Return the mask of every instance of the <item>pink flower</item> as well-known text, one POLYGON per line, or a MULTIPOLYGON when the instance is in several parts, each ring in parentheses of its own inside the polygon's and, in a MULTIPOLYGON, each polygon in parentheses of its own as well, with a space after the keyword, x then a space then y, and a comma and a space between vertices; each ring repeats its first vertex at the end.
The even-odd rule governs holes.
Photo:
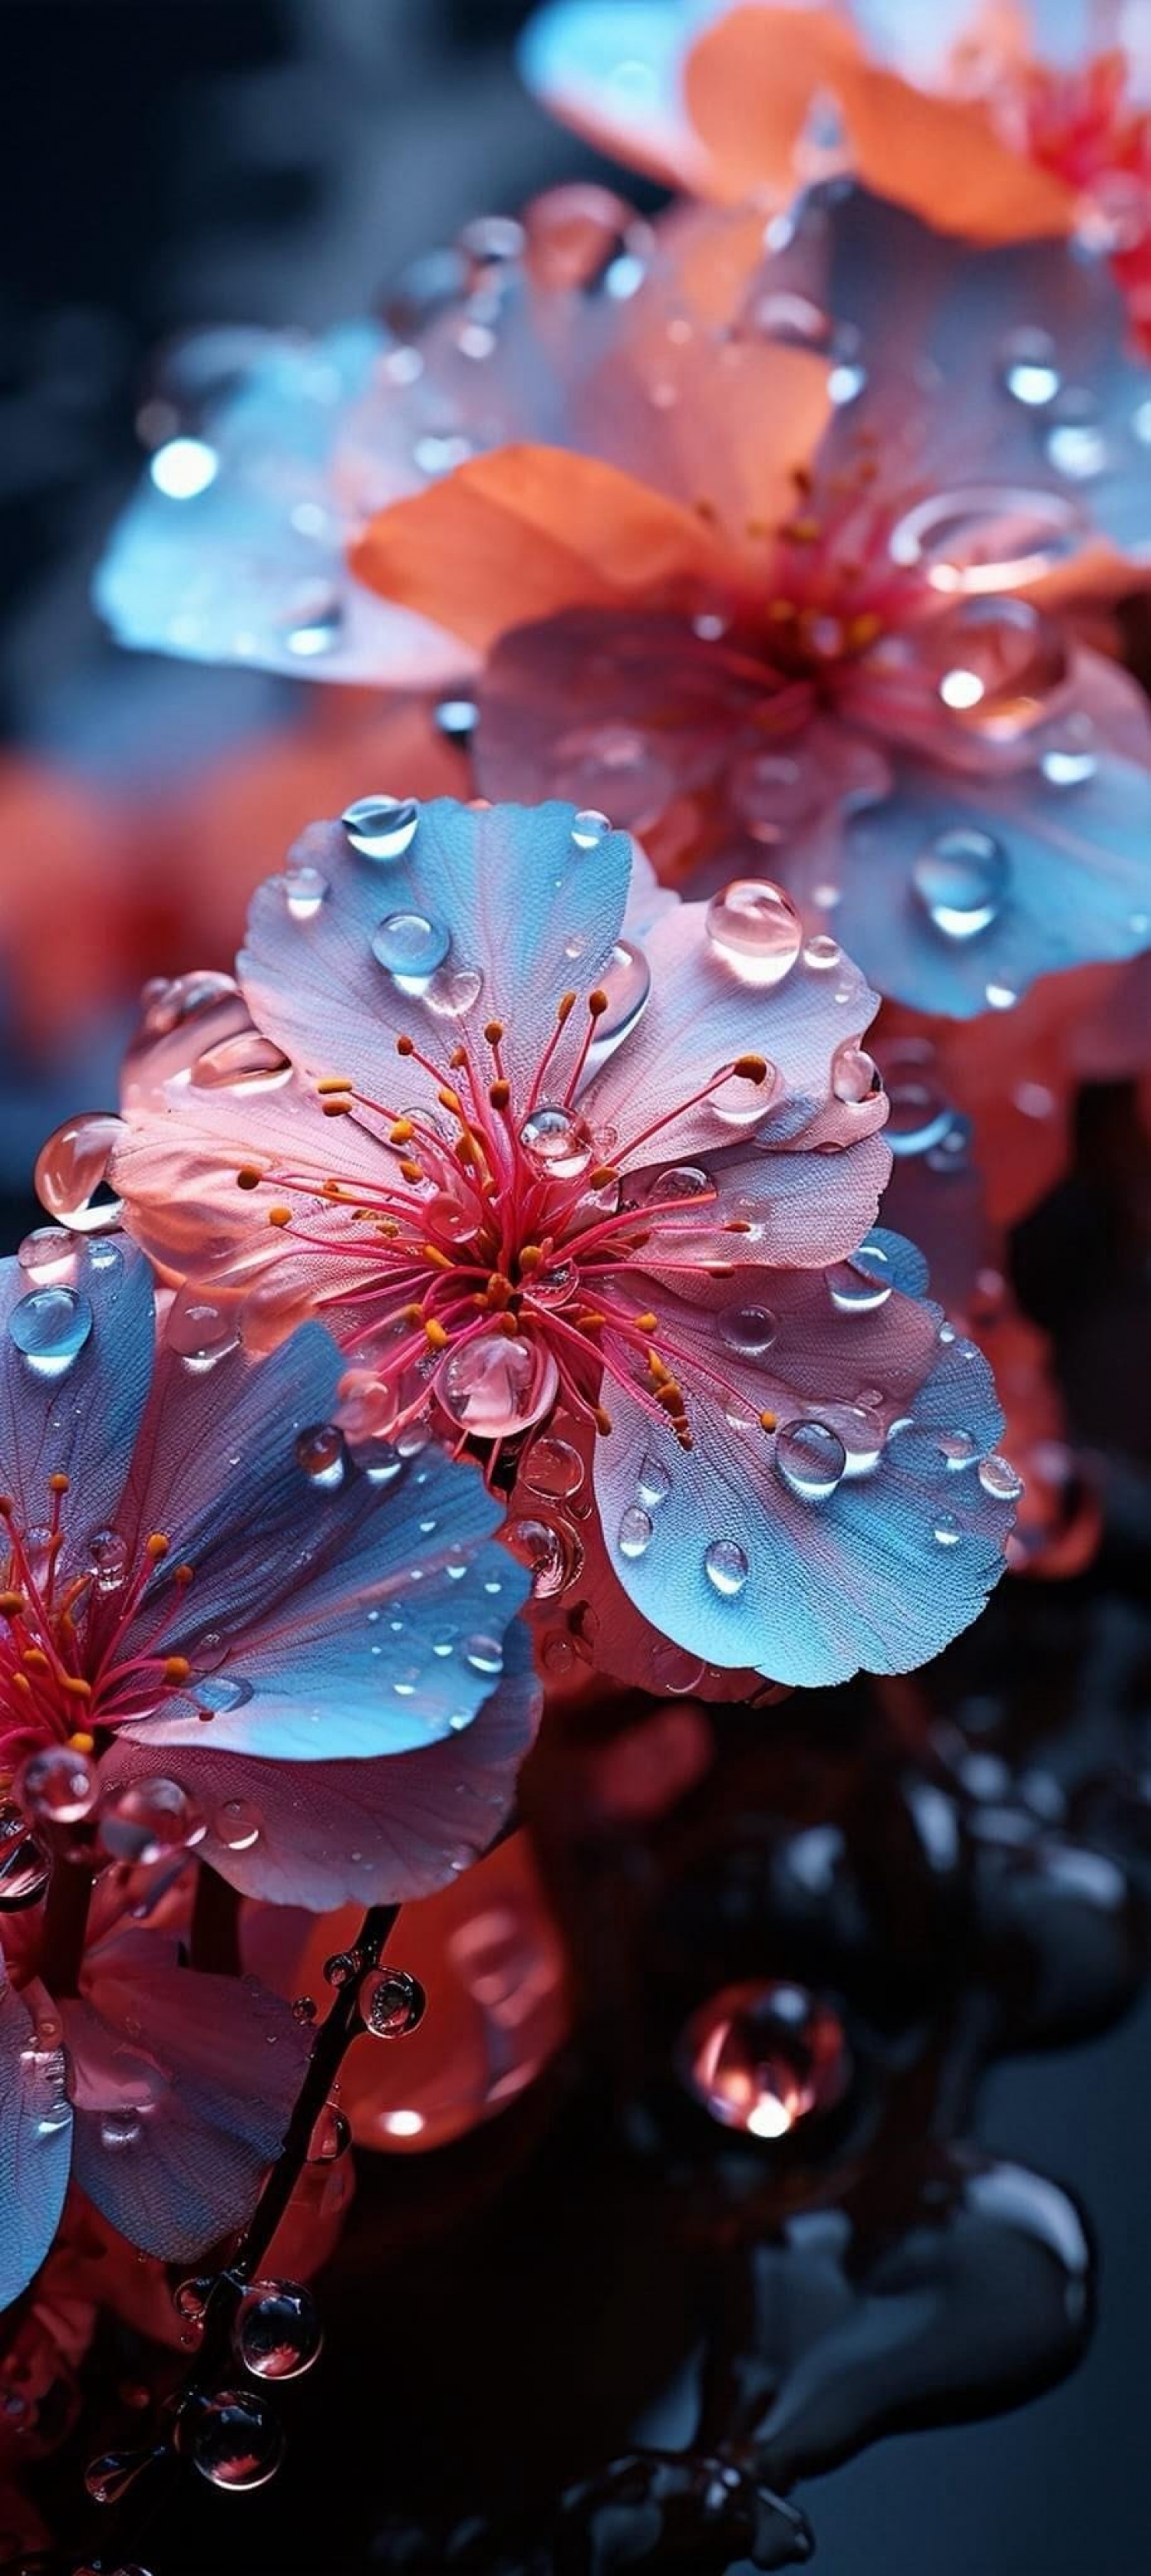
POLYGON ((987 1456, 998 1422, 982 1363, 921 1302, 917 1257, 867 1233, 887 1166, 881 1088, 860 1043, 875 1002, 833 939, 804 940, 788 898, 756 882, 705 905, 677 905, 600 816, 560 805, 484 810, 374 798, 308 833, 252 906, 238 989, 214 990, 176 1029, 152 1025, 130 1062, 109 1168, 129 1225, 167 1275, 210 1284, 249 1347, 271 1346, 306 1313, 320 1314, 349 1358, 341 1412, 353 1454, 432 1428, 483 1458, 493 1487, 518 1479, 511 1540, 550 1611, 603 1615, 602 1668, 619 1672, 667 1641, 724 1677, 741 1668, 805 1684, 918 1662, 974 1614, 996 1572, 1016 1479, 987 1456), (579 1520, 591 1486, 611 1573, 587 1599, 579 1520), (936 1433, 963 1427, 973 1474, 952 1480, 936 1433), (611 1631, 621 1606, 642 1618, 629 1646, 611 1631))

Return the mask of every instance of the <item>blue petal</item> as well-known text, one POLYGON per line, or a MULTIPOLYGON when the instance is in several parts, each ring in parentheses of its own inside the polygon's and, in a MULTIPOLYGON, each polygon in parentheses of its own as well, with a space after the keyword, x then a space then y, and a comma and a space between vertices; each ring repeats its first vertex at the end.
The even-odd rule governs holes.
POLYGON ((37 2046, 32 2019, 25 2004, 7 1982, 0 1962, 0 2090, 0 2312, 22 2293, 49 2251, 61 2217, 71 2164, 73 2117, 64 2093, 64 2062, 60 2049, 37 2046))
MULTIPOLYGON (((136 1247, 119 1236, 86 1242, 77 1237, 71 1266, 55 1281, 33 1278, 15 1259, 0 1264, 0 1482, 16 1502, 25 1529, 48 1520, 48 1476, 66 1472, 73 1490, 65 1516, 65 1571, 74 1571, 72 1551, 113 1518, 148 1393, 154 1353, 154 1301, 150 1265, 136 1247), (51 1330, 39 1363, 18 1347, 11 1328, 15 1310, 32 1297, 73 1298, 72 1329, 78 1333, 90 1313, 90 1329, 75 1357, 54 1376, 44 1372, 51 1359, 51 1330)), ((15 1332, 26 1339, 26 1323, 18 1320, 15 1332)), ((62 1307, 62 1332, 68 1328, 68 1308, 62 1307)))
POLYGON ((379 326, 364 323, 341 327, 310 344, 293 335, 266 335, 238 385, 209 406, 196 438, 174 438, 157 451, 135 497, 114 531, 94 583, 95 602, 121 644, 206 661, 232 661, 311 678, 358 680, 402 674, 406 681, 447 667, 443 643, 423 620, 387 607, 350 579, 343 558, 349 527, 339 499, 333 459, 351 408, 365 393, 387 337, 379 326))
MULTIPOLYGON (((309 1324, 263 1361, 232 1351, 202 1380, 165 1351, 119 1526, 133 1551, 150 1529, 170 1535, 173 1554, 196 1568, 185 1619, 170 1633, 170 1645, 210 1675, 196 1696, 214 1708, 211 1746, 286 1760, 360 1759, 422 1747, 469 1724, 501 1670, 503 1633, 526 1597, 528 1577, 490 1538, 502 1515, 474 1469, 456 1465, 430 1444, 381 1483, 341 1451, 329 1486, 310 1478, 296 1452, 302 1435, 333 1420, 343 1362, 323 1328, 309 1324)), ((171 1703, 181 1713, 139 1722, 125 1731, 148 1744, 205 1744, 208 1729, 181 1703, 171 1703)), ((154 1621, 153 1594, 167 1578, 161 1568, 133 1632, 142 1651, 154 1621)))
POLYGON ((1051 783, 1039 766, 995 779, 899 760, 893 792, 886 800, 845 818, 841 899, 836 912, 836 933, 863 970, 887 995, 932 1014, 960 1018, 1011 1005, 1037 977, 1095 961, 1127 959, 1141 952, 1151 939, 1151 769, 1101 746, 1091 775, 1068 784, 1051 783), (916 888, 915 866, 941 837, 965 830, 993 843, 1003 866, 1002 896, 986 926, 962 938, 939 926, 916 888))
POLYGON ((719 12, 723 0, 551 0, 530 17, 518 46, 519 67, 527 86, 558 113, 618 138, 625 152, 630 141, 642 158, 645 145, 661 158, 674 144, 684 125, 680 77, 683 55, 700 27, 719 12))

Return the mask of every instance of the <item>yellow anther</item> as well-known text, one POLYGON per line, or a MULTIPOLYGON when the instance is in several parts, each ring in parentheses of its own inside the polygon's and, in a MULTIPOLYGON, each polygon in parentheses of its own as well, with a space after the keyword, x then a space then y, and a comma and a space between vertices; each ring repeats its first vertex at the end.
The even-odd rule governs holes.
POLYGON ((11 1675, 12 1685, 26 1695, 31 1695, 32 1685, 24 1673, 17 1671, 11 1675))
POLYGON ((658 1319, 654 1312, 646 1311, 636 1315, 633 1319, 635 1328, 647 1334, 655 1332, 658 1328, 658 1319))
POLYGON ((47 1671, 51 1669, 49 1659, 39 1646, 30 1646, 23 1651, 22 1661, 31 1671, 47 1671))
POLYGON ((328 1118, 341 1118, 352 1113, 353 1105, 352 1098, 346 1094, 336 1097, 323 1099, 322 1105, 322 1114, 328 1118))
POLYGON ((154 1563, 162 1560, 170 1551, 170 1538, 162 1532, 152 1532, 145 1541, 145 1553, 154 1563))
POLYGON ((191 1562, 183 1561, 173 1569, 172 1579, 178 1587, 185 1588, 193 1582, 195 1570, 191 1562))
POLYGON ((558 1025, 564 1025, 575 1005, 578 997, 575 991, 568 991, 562 995, 556 1009, 556 1020, 558 1025))
POLYGON ((267 1222, 275 1228, 283 1228, 289 1225, 292 1219, 293 1211, 287 1204, 277 1204, 267 1210, 267 1222))
POLYGON ((594 1020, 602 1016, 609 1008, 608 996, 602 988, 595 988, 589 994, 587 1000, 587 1006, 590 1017, 594 1020))
POLYGON ((63 1673, 60 1677, 60 1686, 68 1695, 84 1700, 89 1700, 92 1695, 91 1685, 84 1677, 63 1673))
POLYGON ((857 652, 864 651, 882 632, 882 621, 875 612, 859 612, 849 621, 846 640, 850 649, 857 652))
POLYGON ((750 1220, 742 1219, 726 1221, 722 1230, 745 1235, 752 1231, 750 1220))
POLYGON ((58 1495, 65 1495, 69 1490, 70 1479, 64 1472, 55 1472, 48 1477, 49 1492, 58 1495))
POLYGON ((251 1164, 240 1167, 236 1174, 237 1184, 241 1189, 248 1191, 255 1189, 261 1184, 264 1176, 259 1168, 251 1164))
POLYGON ((673 1377, 667 1375, 655 1389, 655 1400, 665 1410, 682 1418, 683 1410, 683 1400, 682 1389, 673 1377))
POLYGON ((541 1248, 534 1244, 528 1244, 521 1249, 518 1257, 520 1273, 528 1276, 539 1270, 543 1262, 543 1254, 541 1248))
POLYGON ((502 1078, 489 1085, 489 1100, 492 1107, 501 1112, 508 1107, 511 1095, 510 1083, 502 1078))
POLYGON ((394 1146, 409 1143, 415 1131, 412 1121, 407 1118, 399 1118, 389 1127, 389 1140, 394 1146))
POLYGON ((693 504, 696 515, 705 522, 710 524, 715 522, 718 514, 714 503, 706 496, 698 496, 693 504))
POLYGON ((165 1659, 163 1673, 165 1682, 173 1686, 183 1685, 189 1680, 191 1673, 191 1666, 187 1658, 181 1655, 174 1655, 165 1659))
POLYGON ((768 1069, 766 1059, 759 1054, 742 1054, 732 1065, 732 1074, 760 1085, 766 1078, 768 1069))
POLYGON ((670 1373, 657 1350, 649 1348, 645 1354, 648 1368, 651 1375, 658 1383, 668 1378, 670 1373))
POLYGON ((421 1166, 410 1157, 406 1157, 401 1160, 399 1165, 401 1176, 411 1184, 415 1185, 422 1181, 424 1176, 421 1166))
POLYGON ((500 1332, 506 1338, 518 1338, 519 1326, 517 1317, 508 1311, 498 1316, 494 1329, 500 1332))
POLYGON ((602 1313, 594 1310, 583 1310, 576 1313, 574 1320, 576 1329, 588 1333, 596 1332, 604 1328, 606 1319, 602 1313))
POLYGON ((318 1079, 316 1086, 317 1093, 321 1096, 334 1095, 352 1092, 353 1086, 351 1078, 333 1075, 318 1079))
POLYGON ((777 1415, 769 1410, 760 1411, 758 1418, 761 1426, 768 1433, 774 1432, 777 1427, 777 1415))
POLYGON ((443 1272, 452 1274, 456 1266, 451 1259, 432 1243, 425 1242, 421 1247, 423 1257, 430 1265, 443 1272))
POLYGON ((619 1177, 617 1168, 609 1164, 600 1164, 590 1171, 587 1177, 587 1186, 593 1190, 603 1189, 615 1183, 619 1177))
POLYGON ((438 1351, 448 1347, 449 1335, 436 1318, 430 1317, 424 1322, 424 1334, 429 1346, 438 1351))
POLYGON ((461 1109, 461 1103, 458 1093, 452 1088, 445 1086, 438 1090, 437 1097, 441 1106, 453 1116, 458 1116, 461 1109))
POLYGON ((514 1294, 513 1282, 502 1272, 496 1271, 489 1275, 486 1288, 486 1302, 495 1307, 506 1307, 510 1302, 514 1294))
POLYGON ((89 1731, 81 1729, 73 1732, 67 1740, 67 1749, 78 1754, 89 1755, 95 1750, 95 1738, 89 1731))
POLYGON ((816 542, 822 533, 821 522, 814 514, 807 514, 793 520, 780 531, 784 537, 795 543, 808 544, 816 542))
POLYGON ((496 1047, 501 1043, 504 1033, 504 1026, 500 1021, 493 1019, 485 1024, 483 1034, 485 1039, 489 1046, 496 1047))
POLYGON ((413 1328, 422 1324, 424 1319, 422 1305, 417 1302, 410 1302, 401 1309, 401 1320, 413 1328))
POLYGON ((780 624, 789 622, 795 618, 797 612, 794 602, 785 596, 779 595, 768 600, 766 613, 770 622, 780 624))
POLYGON ((602 1404, 597 1404, 594 1410, 594 1417, 597 1431, 599 1435, 605 1437, 609 1435, 612 1429, 612 1419, 602 1404))
POLYGON ((18 1590, 7 1590, 0 1594, 0 1615, 9 1620, 23 1616, 27 1606, 25 1598, 18 1590))
POLYGON ((395 1042, 396 1053, 402 1057, 411 1057, 415 1051, 414 1043, 411 1038, 405 1035, 399 1035, 395 1042))

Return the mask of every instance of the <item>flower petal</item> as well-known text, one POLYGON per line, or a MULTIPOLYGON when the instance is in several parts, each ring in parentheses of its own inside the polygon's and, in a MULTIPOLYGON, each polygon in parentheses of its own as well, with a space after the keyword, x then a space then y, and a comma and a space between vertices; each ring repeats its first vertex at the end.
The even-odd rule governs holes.
POLYGON ((83 1522, 66 1515, 65 1570, 75 1573, 74 1550, 113 1516, 148 1391, 154 1344, 154 1307, 151 1271, 140 1252, 120 1236, 72 1240, 70 1253, 54 1229, 43 1234, 44 1258, 29 1271, 13 1258, 0 1265, 0 1482, 18 1504, 25 1528, 48 1520, 48 1474, 66 1473, 74 1487, 83 1522), (54 1300, 60 1314, 56 1332, 49 1318, 39 1335, 39 1352, 25 1355, 29 1299, 54 1300), (73 1358, 64 1357, 70 1340, 79 1343, 73 1358))
MULTIPOLYGON (((532 1742, 540 1702, 526 1629, 517 1623, 505 1635, 503 1675, 463 1732, 384 1759, 291 1764, 199 1746, 181 1746, 170 1765, 210 1822, 200 1855, 247 1896, 323 1912, 344 1903, 397 1903, 423 1897, 451 1881, 495 1840, 514 1800, 516 1774, 532 1742)), ((104 1761, 107 1780, 142 1778, 155 1769, 154 1757, 120 1737, 104 1761)))
POLYGON ((249 1978, 221 1977, 168 1965, 166 1944, 149 1942, 99 1950, 90 1962, 86 1995, 61 2006, 76 2098, 74 2167, 76 2179, 99 2210, 131 2243, 164 2260, 190 2260, 249 2218, 265 2171, 278 2152, 308 2057, 308 2042, 286 2003, 249 1978))
MULTIPOLYGON (((71 2166, 73 2118, 64 2091, 64 2067, 58 2046, 39 2043, 31 2011, 10 1985, 0 1960, 0 2205, 4 2213, 0 2237, 0 2312, 22 2293, 49 2251, 60 2220, 71 2166)), ((43 1998, 43 1989, 33 1989, 31 2000, 43 1998)))
POLYGON ((680 67, 685 24, 708 15, 714 0, 689 0, 689 8, 669 6, 666 0, 635 0, 622 12, 616 0, 547 0, 531 16, 519 42, 519 62, 525 81, 550 110, 600 149, 674 186, 706 186, 706 170, 681 100, 680 67))
POLYGON ((660 1347, 676 1365, 695 1445, 685 1455, 662 1415, 612 1387, 612 1433, 597 1446, 596 1497, 618 1580, 647 1618, 689 1652, 719 1664, 750 1664, 781 1682, 807 1687, 844 1680, 857 1669, 903 1671, 929 1658, 977 1614, 1001 1567, 1011 1508, 980 1482, 978 1465, 1002 1426, 989 1373, 973 1343, 939 1340, 939 1310, 878 1281, 878 1303, 867 1294, 874 1267, 901 1270, 904 1252, 895 1238, 879 1238, 860 1261, 825 1275, 756 1272, 747 1290, 737 1280, 699 1289, 692 1305, 662 1297, 660 1347), (827 1483, 841 1451, 849 1464, 831 1490, 806 1497, 782 1472, 780 1437, 796 1421, 826 1426, 812 1484, 827 1483), (750 1301, 768 1339, 761 1356, 742 1356, 753 1328, 741 1320, 750 1301), (953 1472, 939 1439, 962 1434, 962 1472, 953 1472), (775 1434, 760 1427, 761 1409, 777 1416, 775 1434), (658 1503, 642 1500, 667 1485, 658 1503))

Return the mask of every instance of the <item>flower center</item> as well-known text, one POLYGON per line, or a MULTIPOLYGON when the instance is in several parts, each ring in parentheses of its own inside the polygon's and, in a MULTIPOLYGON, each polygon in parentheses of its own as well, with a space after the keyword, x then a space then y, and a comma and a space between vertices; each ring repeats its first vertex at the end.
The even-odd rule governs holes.
MULTIPOLYGON (((327 1117, 352 1121, 381 1151, 379 1183, 245 1166, 236 1175, 241 1188, 292 1191, 266 1210, 272 1226, 292 1229, 292 1242, 356 1262, 357 1277, 326 1292, 340 1337, 366 1365, 348 1395, 362 1400, 352 1431, 392 1439, 433 1404, 459 1438, 497 1444, 542 1422, 560 1396, 605 1433, 611 1421, 599 1395, 604 1373, 644 1380, 652 1406, 668 1414, 685 1446, 691 1439, 674 1361, 661 1346, 660 1320, 629 1292, 628 1273, 647 1249, 663 1271, 681 1262, 723 1275, 733 1264, 704 1258, 704 1235, 718 1245, 714 1182, 695 1167, 659 1168, 660 1138, 687 1111, 710 1105, 722 1138, 761 1117, 771 1098, 773 1071, 760 1055, 740 1055, 624 1139, 585 1112, 580 1087, 611 1045, 615 1013, 611 993, 598 987, 584 998, 565 992, 531 1080, 516 1085, 507 1070, 503 1024, 487 1022, 480 1043, 459 1043, 443 1068, 405 1035, 395 1041, 400 1060, 418 1065, 434 1086, 429 1105, 408 1109, 369 1098, 347 1078, 331 1075, 317 1085, 327 1117), (312 1233, 296 1195, 324 1210, 324 1224, 312 1233)), ((730 934, 735 944, 778 939, 779 924, 756 924, 748 911, 730 934)))

